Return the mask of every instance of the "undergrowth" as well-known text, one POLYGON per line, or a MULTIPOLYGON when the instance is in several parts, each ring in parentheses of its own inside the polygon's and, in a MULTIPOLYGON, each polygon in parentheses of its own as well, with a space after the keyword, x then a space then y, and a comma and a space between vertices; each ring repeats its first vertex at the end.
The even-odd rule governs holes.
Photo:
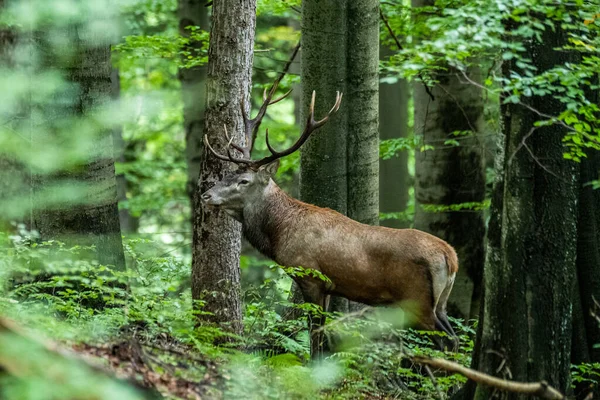
MULTIPOLYGON (((69 247, 57 242, 37 242, 25 236, 1 237, 3 251, 0 255, 0 315, 15 321, 36 338, 46 338, 61 345, 93 356, 139 385, 152 388, 171 398, 277 399, 282 398, 301 399, 392 398, 415 399, 437 398, 437 391, 449 396, 465 381, 463 377, 435 371, 435 383, 421 367, 412 364, 407 355, 440 356, 469 366, 476 324, 452 320, 460 336, 460 349, 456 352, 440 352, 433 343, 432 336, 442 334, 421 332, 405 328, 406 316, 398 309, 365 309, 350 315, 327 314, 328 322, 326 332, 331 350, 320 360, 310 360, 306 313, 323 312, 308 304, 294 304, 288 301, 291 281, 288 274, 307 273, 301 270, 291 271, 272 266, 260 284, 247 288, 245 293, 244 334, 238 337, 214 326, 199 324, 197 316, 202 313, 202 304, 193 307, 189 286, 189 266, 174 257, 147 257, 144 252, 153 243, 140 239, 130 240, 125 245, 129 269, 120 272, 85 259, 85 248, 69 247), (130 357, 129 367, 122 367, 130 357)), ((10 379, 0 374, 0 397, 34 399, 46 399, 54 380, 37 379, 37 392, 31 392, 31 379, 10 379)), ((590 367, 574 368, 574 378, 581 380, 596 378, 598 369, 590 367)), ((7 352, 0 348, 0 362, 7 363, 7 352)), ((30 357, 42 359, 38 352, 32 347, 30 357)), ((114 394, 93 398, 114 398, 114 394)), ((73 386, 81 381, 73 378, 73 386)))

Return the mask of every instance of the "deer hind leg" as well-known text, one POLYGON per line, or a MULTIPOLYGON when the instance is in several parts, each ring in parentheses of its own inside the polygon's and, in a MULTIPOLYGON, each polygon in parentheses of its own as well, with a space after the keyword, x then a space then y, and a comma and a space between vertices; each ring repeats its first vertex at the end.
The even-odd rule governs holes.
POLYGON ((446 307, 449 296, 452 289, 455 277, 455 274, 453 274, 447 278, 447 283, 442 292, 436 305, 435 313, 440 326, 438 329, 442 330, 448 334, 453 343, 453 348, 455 351, 458 350, 459 341, 457 336, 448 319, 446 311, 446 307))
POLYGON ((446 307, 449 296, 452 289, 455 277, 455 273, 449 274, 446 258, 445 257, 430 265, 432 291, 434 304, 433 306, 434 312, 433 319, 434 317, 435 330, 441 331, 446 333, 453 344, 453 348, 457 349, 458 345, 458 339, 451 325, 448 320, 446 312, 446 307))

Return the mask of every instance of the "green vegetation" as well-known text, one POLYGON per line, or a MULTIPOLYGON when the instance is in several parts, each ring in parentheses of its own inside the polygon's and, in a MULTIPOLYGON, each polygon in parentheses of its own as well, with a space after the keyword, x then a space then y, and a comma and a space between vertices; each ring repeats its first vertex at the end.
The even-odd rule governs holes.
MULTIPOLYGON (((467 382, 463 376, 429 369, 412 361, 411 356, 439 357, 494 373, 484 361, 474 360, 476 333, 481 321, 450 318, 461 342, 455 351, 439 351, 436 339, 447 340, 444 333, 412 330, 411 308, 365 308, 350 313, 328 312, 313 304, 294 302, 293 278, 312 278, 331 284, 330 279, 317 270, 275 265, 242 241, 241 271, 243 334, 202 320, 204 300, 192 300, 192 212, 188 183, 188 146, 181 79, 182 71, 207 68, 210 37, 207 26, 178 26, 177 0, 55 0, 0 0, 0 399, 66 399, 217 398, 230 399, 413 399, 450 398, 467 382), (102 201, 104 192, 117 192, 121 226, 122 247, 126 267, 102 257, 108 244, 84 228, 101 219, 86 207, 118 210, 116 202, 102 201), (308 319, 325 314, 329 349, 322 358, 311 358, 308 319), (99 165, 110 177, 86 176, 99 165), (111 68, 120 88, 109 87, 108 76, 111 68), (64 217, 74 210, 82 211, 78 221, 64 217)), ((554 178, 558 163, 567 160, 574 170, 589 165, 591 176, 576 172, 564 178, 580 191, 599 189, 597 152, 600 148, 599 102, 600 28, 600 0, 438 0, 417 9, 404 0, 381 1, 380 40, 393 54, 380 60, 380 82, 387 85, 402 79, 434 89, 454 71, 464 83, 482 89, 482 129, 451 129, 442 140, 429 141, 416 132, 413 100, 408 101, 409 131, 379 142, 379 157, 385 161, 408 152, 408 203, 391 212, 379 213, 380 221, 396 220, 411 228, 418 213, 459 215, 481 212, 492 234, 486 243, 487 267, 494 261, 493 237, 505 246, 506 231, 492 225, 527 223, 523 218, 502 218, 508 210, 537 206, 532 201, 497 200, 514 193, 503 187, 507 166, 525 156, 532 164, 518 176, 534 186, 531 170, 541 168, 554 178), (474 140, 485 150, 485 200, 426 205, 415 201, 415 157, 470 146, 474 140), (562 130, 561 161, 538 154, 532 142, 553 128, 562 130), (504 143, 510 106, 528 110, 531 116, 511 121, 528 129, 512 148, 504 143), (564 57, 542 71, 527 51, 534 44, 547 47, 564 57), (534 99, 550 99, 555 106, 552 114, 535 109, 534 99), (483 71, 478 82, 468 73, 474 65, 483 71), (566 41, 543 42, 550 35, 560 33, 566 41)), ((588 289, 578 288, 560 331, 567 348, 581 346, 584 350, 566 354, 572 369, 562 386, 573 397, 598 389, 600 378, 597 309, 589 310, 600 273, 590 253, 598 247, 597 225, 584 232, 587 208, 594 211, 600 202, 580 203, 577 192, 572 204, 586 204, 585 210, 570 210, 579 225, 568 223, 560 234, 571 239, 571 259, 594 266, 589 276, 572 266, 573 287, 590 282, 588 289), (585 340, 577 341, 577 326, 588 333, 585 340)), ((250 100, 255 114, 262 95, 280 73, 300 38, 302 3, 298 0, 259 0, 258 7, 250 100)), ((287 72, 277 93, 295 89, 291 96, 271 108, 260 129, 253 158, 268 155, 263 133, 268 128, 270 143, 277 149, 290 147, 301 131, 298 67, 287 72)), ((289 193, 298 198, 300 153, 283 158, 275 180, 289 193)), ((499 354, 495 374, 511 379, 510 361, 499 354)), ((536 221, 561 220, 549 211, 536 221)), ((484 287, 489 302, 499 285, 484 287)), ((532 285, 525 271, 518 281, 532 285)), ((483 282, 483 264, 475 275, 483 282)), ((537 192, 560 190, 550 186, 537 192)))

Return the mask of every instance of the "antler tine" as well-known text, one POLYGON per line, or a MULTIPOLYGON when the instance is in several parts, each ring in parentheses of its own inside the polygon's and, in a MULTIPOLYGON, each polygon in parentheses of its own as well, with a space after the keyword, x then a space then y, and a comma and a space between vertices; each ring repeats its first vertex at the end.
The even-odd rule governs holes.
POLYGON ((230 138, 227 131, 226 124, 224 124, 224 132, 226 139, 228 142, 228 146, 230 146, 241 152, 243 155, 245 150, 242 146, 236 145, 238 144, 233 143, 233 138, 230 138))
MULTIPOLYGON (((293 89, 290 89, 290 90, 281 96, 275 99, 270 101, 268 105, 270 105, 269 106, 277 103, 289 96, 293 89)), ((263 93, 263 101, 266 101, 267 99, 267 94, 266 87, 263 93)))
MULTIPOLYGON (((333 106, 329 112, 327 113, 325 117, 320 120, 315 122, 314 119, 311 121, 316 125, 317 125, 315 129, 325 124, 333 113, 337 112, 341 104, 343 94, 338 91, 336 91, 336 100, 333 106)), ((313 101, 311 101, 311 110, 310 114, 312 118, 314 118, 314 99, 315 93, 313 90, 313 101)))
POLYGON ((205 134, 204 137, 204 142, 208 149, 212 152, 214 156, 221 160, 226 161, 230 161, 230 159, 218 153, 213 149, 208 140, 207 134, 205 134))
POLYGON ((248 159, 239 159, 234 157, 231 153, 231 147, 238 149, 239 146, 233 144, 233 138, 229 137, 226 126, 224 125, 225 136, 228 140, 227 147, 227 157, 224 156, 215 151, 213 147, 209 144, 208 138, 206 134, 204 136, 204 142, 208 149, 219 159, 225 161, 230 161, 236 163, 250 164, 252 162, 248 159))
POLYGON ((314 131, 318 129, 326 123, 331 115, 338 111, 341 104, 343 94, 338 91, 336 94, 336 100, 331 110, 327 113, 325 117, 318 121, 315 121, 314 116, 314 109, 316 96, 316 92, 313 90, 306 125, 299 139, 289 148, 280 152, 275 150, 269 142, 268 130, 266 130, 266 144, 271 154, 271 155, 252 163, 253 166, 256 167, 267 164, 277 159, 290 154, 298 150, 314 131))

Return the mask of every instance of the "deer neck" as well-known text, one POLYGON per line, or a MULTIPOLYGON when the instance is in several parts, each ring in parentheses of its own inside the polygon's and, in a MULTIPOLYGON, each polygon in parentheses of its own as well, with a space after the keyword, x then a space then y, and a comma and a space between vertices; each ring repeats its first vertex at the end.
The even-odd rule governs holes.
POLYGON ((282 190, 277 185, 273 180, 270 180, 263 193, 261 200, 246 205, 243 210, 243 233, 246 239, 258 250, 266 256, 278 262, 278 252, 289 229, 295 229, 291 225, 297 223, 297 218, 294 218, 294 209, 299 202, 289 196, 282 190))

